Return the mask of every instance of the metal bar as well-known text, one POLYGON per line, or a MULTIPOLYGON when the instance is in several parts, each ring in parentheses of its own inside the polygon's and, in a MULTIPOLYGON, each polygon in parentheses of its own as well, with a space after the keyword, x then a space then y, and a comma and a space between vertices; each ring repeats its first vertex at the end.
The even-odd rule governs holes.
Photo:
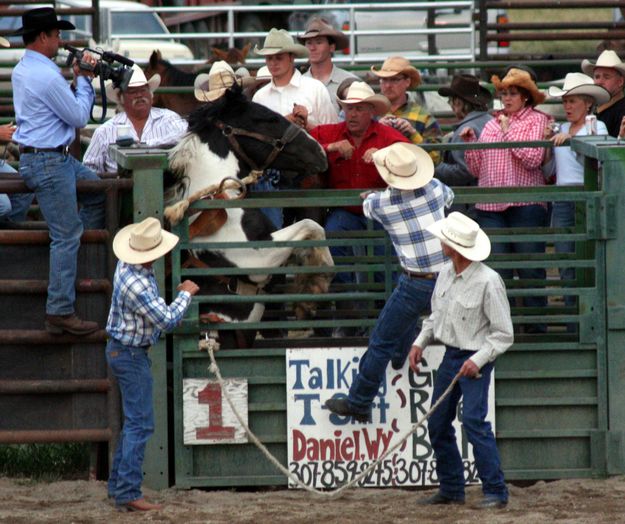
POLYGON ((60 335, 54 335, 50 334, 44 330, 2 330, 2 345, 0 345, 0 352, 4 346, 13 345, 32 345, 37 346, 50 345, 85 344, 102 343, 106 341, 106 331, 103 329, 86 336, 60 335))
MULTIPOLYGON (((0 230, 0 244, 45 244, 49 243, 49 236, 47 231, 13 230, 0 230)), ((110 234, 105 230, 86 230, 81 237, 81 244, 92 243, 106 243, 110 238, 110 234)))
POLYGON ((561 32, 557 33, 551 32, 542 32, 538 31, 534 32, 520 33, 489 34, 485 37, 487 41, 538 41, 579 40, 590 40, 607 39, 612 40, 625 39, 625 31, 609 31, 599 33, 597 32, 561 32))
POLYGON ((111 385, 108 379, 65 379, 61 380, 0 380, 0 394, 16 395, 21 394, 60 394, 90 392, 107 392, 111 385))
POLYGON ((78 442, 99 442, 108 441, 111 437, 111 433, 110 429, 72 429, 68 430, 21 430, 0 431, 0 443, 5 444, 36 443, 78 442))
MULTIPOLYGON (((18 293, 33 294, 46 293, 48 284, 47 280, 40 280, 28 279, 18 280, 7 279, 5 280, 0 280, 0 294, 14 294, 18 293)), ((109 280, 105 279, 80 279, 76 281, 76 290, 81 293, 111 293, 111 284, 109 280)))

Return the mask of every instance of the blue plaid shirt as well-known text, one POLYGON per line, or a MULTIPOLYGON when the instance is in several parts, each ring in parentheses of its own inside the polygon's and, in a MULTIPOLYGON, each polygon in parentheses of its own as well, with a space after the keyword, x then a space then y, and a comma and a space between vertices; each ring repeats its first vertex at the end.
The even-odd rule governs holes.
POLYGON ((174 328, 182 319, 191 302, 191 295, 185 291, 181 291, 173 302, 168 307, 164 299, 159 296, 157 284, 153 271, 140 265, 132 265, 119 261, 115 272, 112 301, 106 328, 107 333, 114 339, 124 345, 147 347, 153 345, 158 339, 162 331, 168 331, 174 328))
POLYGON ((440 242, 437 238, 425 230, 426 227, 444 217, 444 208, 451 205, 454 195, 451 189, 436 179, 432 179, 426 186, 416 190, 400 190, 390 187, 383 191, 369 194, 362 204, 365 216, 382 224, 389 235, 397 252, 401 266, 410 272, 440 272, 445 261, 440 242))

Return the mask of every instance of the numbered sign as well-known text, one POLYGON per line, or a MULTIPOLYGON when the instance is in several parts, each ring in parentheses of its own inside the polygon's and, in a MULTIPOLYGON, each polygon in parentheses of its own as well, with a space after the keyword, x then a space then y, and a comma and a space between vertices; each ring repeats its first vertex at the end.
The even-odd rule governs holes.
MULTIPOLYGON (((332 488, 352 480, 404 436, 429 410, 436 371, 442 359, 444 346, 429 346, 426 351, 419 374, 411 372, 407 363, 398 372, 388 365, 386 377, 373 403, 372 423, 359 423, 350 418, 333 414, 323 407, 326 400, 334 396, 346 396, 353 379, 357 372, 360 359, 366 348, 339 348, 289 349, 286 355, 287 377, 288 455, 290 471, 304 483, 319 488, 332 488)), ((405 443, 361 480, 358 485, 362 487, 405 486, 423 486, 437 484, 436 465, 425 425, 411 435, 405 443)), ((455 427, 459 449, 463 459, 467 484, 478 482, 472 451, 460 422, 456 420, 455 427)), ((494 426, 494 380, 490 381, 488 421, 494 426)))
POLYGON ((184 445, 239 443, 248 443, 246 434, 225 398, 226 393, 229 397, 245 423, 248 424, 248 387, 247 380, 236 378, 225 379, 225 393, 217 381, 205 379, 183 379, 183 413, 184 445))

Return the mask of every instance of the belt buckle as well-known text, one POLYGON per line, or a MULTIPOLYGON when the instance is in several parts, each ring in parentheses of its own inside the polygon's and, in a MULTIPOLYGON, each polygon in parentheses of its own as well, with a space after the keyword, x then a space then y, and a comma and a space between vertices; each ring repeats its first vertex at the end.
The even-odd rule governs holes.
POLYGON ((63 145, 62 148, 61 152, 63 155, 64 156, 68 156, 69 152, 69 145, 63 145))

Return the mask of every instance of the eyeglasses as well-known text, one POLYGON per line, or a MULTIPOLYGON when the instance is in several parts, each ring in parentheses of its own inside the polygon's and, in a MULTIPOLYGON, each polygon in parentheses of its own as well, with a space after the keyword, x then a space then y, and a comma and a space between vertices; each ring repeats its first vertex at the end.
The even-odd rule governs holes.
POLYGON ((380 78, 380 83, 398 83, 404 80, 406 80, 406 77, 402 75, 398 75, 384 78, 380 78))

